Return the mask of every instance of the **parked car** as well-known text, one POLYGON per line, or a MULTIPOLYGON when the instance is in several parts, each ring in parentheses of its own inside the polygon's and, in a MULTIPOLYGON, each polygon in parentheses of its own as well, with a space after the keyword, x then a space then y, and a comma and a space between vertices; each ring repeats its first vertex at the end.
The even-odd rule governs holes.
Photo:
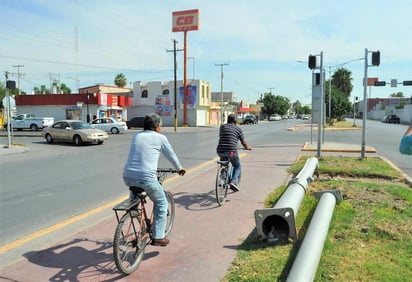
POLYGON ((93 120, 90 124, 93 128, 97 128, 107 132, 111 132, 113 134, 118 134, 118 133, 127 131, 128 128, 125 122, 118 121, 113 118, 109 117, 104 117, 106 118, 100 118, 93 120))
POLYGON ((130 119, 131 120, 126 121, 126 124, 128 128, 129 129, 133 127, 136 127, 143 128, 144 122, 144 117, 134 117, 130 119))
POLYGON ((242 120, 241 124, 245 124, 247 125, 252 124, 256 124, 257 122, 256 117, 252 115, 248 115, 246 116, 242 119, 242 120))
POLYGON ((391 115, 385 116, 382 121, 382 122, 389 123, 400 124, 400 119, 397 115, 393 114, 391 115))
POLYGON ((269 117, 269 121, 278 121, 282 120, 282 117, 280 115, 276 114, 271 114, 269 117))
POLYGON ((46 139, 47 143, 53 143, 54 141, 71 142, 77 145, 81 145, 84 143, 92 143, 103 144, 103 142, 109 138, 108 134, 106 132, 96 128, 94 128, 89 124, 83 121, 77 120, 61 120, 54 123, 53 125, 43 129, 42 136, 46 139))
POLYGON ((302 120, 309 120, 310 119, 308 115, 303 115, 302 118, 302 120))
MULTIPOLYGON (((22 130, 25 129, 29 129, 33 131, 38 131, 36 130, 42 129, 53 124, 54 122, 54 118, 52 117, 37 117, 36 115, 32 114, 19 114, 18 116, 10 120, 11 128, 12 129, 22 130)), ((7 130, 8 123, 6 122, 4 126, 7 130)))

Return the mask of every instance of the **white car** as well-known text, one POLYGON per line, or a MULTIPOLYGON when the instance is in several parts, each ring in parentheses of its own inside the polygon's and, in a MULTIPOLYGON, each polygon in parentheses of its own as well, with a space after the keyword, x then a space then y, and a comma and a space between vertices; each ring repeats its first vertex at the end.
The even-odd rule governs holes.
POLYGON ((93 128, 97 128, 104 131, 109 132, 113 134, 117 134, 121 132, 126 132, 128 129, 126 122, 120 122, 110 117, 105 117, 103 118, 99 118, 94 120, 90 122, 90 124, 93 128))
POLYGON ((282 117, 280 115, 276 114, 271 114, 269 117, 269 121, 278 121, 282 120, 282 117))

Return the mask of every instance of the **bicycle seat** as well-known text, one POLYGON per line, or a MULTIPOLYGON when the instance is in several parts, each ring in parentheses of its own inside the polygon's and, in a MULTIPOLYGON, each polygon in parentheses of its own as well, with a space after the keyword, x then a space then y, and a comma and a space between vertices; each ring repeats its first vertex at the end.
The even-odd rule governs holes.
POLYGON ((216 162, 219 164, 222 165, 228 165, 229 161, 230 162, 229 158, 222 158, 216 162))
POLYGON ((137 196, 141 197, 143 196, 144 198, 147 194, 143 188, 135 186, 130 186, 129 189, 131 191, 137 196))

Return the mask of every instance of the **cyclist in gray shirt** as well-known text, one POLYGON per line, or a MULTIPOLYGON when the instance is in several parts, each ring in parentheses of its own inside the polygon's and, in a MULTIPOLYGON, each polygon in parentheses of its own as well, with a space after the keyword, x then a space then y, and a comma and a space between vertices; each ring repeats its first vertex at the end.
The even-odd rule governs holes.
MULTIPOLYGON (((164 237, 167 214, 167 199, 163 189, 157 178, 157 170, 158 162, 161 152, 172 163, 175 169, 179 171, 179 175, 184 175, 186 171, 181 165, 175 153, 166 136, 160 134, 160 130, 162 121, 157 114, 150 114, 145 117, 144 122, 144 130, 137 133, 133 137, 127 161, 124 167, 123 176, 124 183, 128 186, 135 186, 143 188, 150 198, 154 203, 154 218, 152 239, 152 245, 159 246, 166 246, 170 241, 164 237)), ((130 198, 133 199, 134 195, 131 191, 130 198)))

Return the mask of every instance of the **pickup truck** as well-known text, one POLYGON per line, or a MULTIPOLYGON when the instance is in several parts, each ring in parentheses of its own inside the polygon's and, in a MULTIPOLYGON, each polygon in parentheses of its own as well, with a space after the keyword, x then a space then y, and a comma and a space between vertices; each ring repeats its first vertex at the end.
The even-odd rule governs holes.
MULTIPOLYGON (((54 118, 52 117, 37 117, 33 114, 21 114, 16 117, 10 120, 12 130, 13 129, 21 130, 25 129, 29 129, 33 131, 36 131, 52 125, 54 122, 54 118)), ((7 123, 4 126, 6 129, 8 124, 7 123)))
POLYGON ((400 124, 400 118, 396 115, 392 114, 392 115, 385 116, 382 121, 386 123, 389 123, 400 124))

